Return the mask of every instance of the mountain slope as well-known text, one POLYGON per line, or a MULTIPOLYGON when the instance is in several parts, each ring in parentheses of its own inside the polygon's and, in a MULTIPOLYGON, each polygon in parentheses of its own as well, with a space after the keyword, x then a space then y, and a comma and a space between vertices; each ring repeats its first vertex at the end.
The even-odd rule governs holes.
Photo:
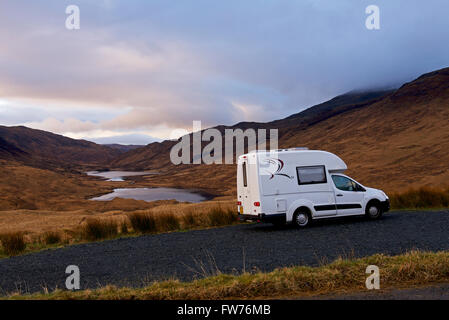
MULTIPOLYGON (((362 183, 392 191, 425 185, 437 186, 449 185, 449 114, 449 68, 426 74, 394 91, 385 92, 368 99, 359 99, 352 103, 342 96, 284 119, 263 124, 259 123, 242 123, 232 127, 279 128, 279 147, 302 146, 334 152, 343 158, 351 169, 347 171, 362 183)), ((170 163, 169 154, 171 147, 177 142, 165 141, 131 151, 120 156, 113 162, 114 166, 124 168, 155 169, 162 170, 166 174, 148 178, 149 182, 160 185, 172 185, 205 189, 223 194, 233 194, 235 187, 235 165, 185 165, 175 166, 170 163)), ((226 128, 221 125, 220 130, 226 128)))
POLYGON ((0 136, 0 159, 11 159, 24 157, 28 157, 29 155, 25 152, 7 141, 0 136))
POLYGON ((396 188, 405 189, 411 186, 419 186, 423 185, 436 186, 449 185, 449 112, 449 68, 425 75, 412 82, 405 84, 394 93, 363 108, 338 115, 315 125, 309 129, 297 132, 289 138, 284 140, 283 144, 290 146, 299 144, 330 151, 338 154, 350 165, 348 173, 354 175, 360 182, 393 190, 396 188))
POLYGON ((127 152, 131 150, 137 149, 143 147, 143 145, 132 145, 114 144, 102 144, 103 146, 107 146, 107 147, 119 150, 121 152, 127 152))
POLYGON ((378 101, 385 96, 394 92, 396 90, 388 90, 357 91, 353 91, 336 97, 330 100, 312 107, 283 119, 270 122, 269 124, 282 127, 293 126, 309 126, 344 112, 355 109, 360 108, 378 101))
POLYGON ((75 164, 79 165, 92 164, 106 164, 122 152, 118 150, 83 140, 77 140, 40 130, 31 129, 23 126, 12 127, 0 126, 0 159, 12 159, 23 162, 40 165, 61 165, 65 166, 75 164))

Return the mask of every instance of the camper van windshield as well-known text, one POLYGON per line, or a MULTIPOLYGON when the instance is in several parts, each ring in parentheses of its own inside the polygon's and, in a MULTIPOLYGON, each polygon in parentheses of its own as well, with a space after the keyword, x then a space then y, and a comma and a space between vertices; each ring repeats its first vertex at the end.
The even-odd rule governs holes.
POLYGON ((332 175, 332 181, 333 179, 335 185, 339 190, 348 191, 366 191, 365 189, 354 181, 346 177, 338 175, 332 175))

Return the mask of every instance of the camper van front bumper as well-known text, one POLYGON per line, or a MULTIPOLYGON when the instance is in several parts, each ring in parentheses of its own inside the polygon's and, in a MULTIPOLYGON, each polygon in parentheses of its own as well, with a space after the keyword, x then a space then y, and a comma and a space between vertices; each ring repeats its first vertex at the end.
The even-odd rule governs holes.
POLYGON ((388 212, 390 209, 390 200, 388 199, 386 200, 381 202, 382 210, 384 212, 388 212))
POLYGON ((266 214, 262 213, 262 214, 255 215, 241 214, 238 216, 240 220, 248 220, 266 222, 271 222, 269 223, 280 221, 278 222, 285 221, 286 217, 286 213, 278 214, 266 214))

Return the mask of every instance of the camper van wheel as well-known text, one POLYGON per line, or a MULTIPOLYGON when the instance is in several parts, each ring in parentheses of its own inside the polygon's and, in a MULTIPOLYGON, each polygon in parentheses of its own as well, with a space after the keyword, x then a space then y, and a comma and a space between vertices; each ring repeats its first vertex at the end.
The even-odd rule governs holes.
POLYGON ((310 218, 309 213, 305 210, 297 210, 297 212, 295 212, 293 219, 293 224, 294 222, 295 226, 302 228, 307 226, 309 223, 310 218))
POLYGON ((366 215, 368 218, 373 220, 376 219, 380 218, 382 215, 382 210, 379 203, 375 201, 371 201, 373 202, 368 203, 366 210, 366 215))

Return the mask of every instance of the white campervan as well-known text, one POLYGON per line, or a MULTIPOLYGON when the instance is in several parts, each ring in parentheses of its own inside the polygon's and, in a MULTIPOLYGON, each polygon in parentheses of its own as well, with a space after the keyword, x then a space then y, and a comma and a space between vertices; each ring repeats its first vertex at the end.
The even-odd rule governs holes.
POLYGON ((381 190, 365 187, 351 178, 343 174, 347 167, 343 160, 334 154, 325 151, 311 150, 304 148, 294 148, 272 151, 255 151, 239 156, 237 170, 237 202, 240 219, 271 222, 275 224, 281 224, 292 222, 300 227, 305 227, 313 219, 318 219, 344 216, 365 215, 371 219, 376 219, 389 210, 390 204, 388 196, 381 190))

